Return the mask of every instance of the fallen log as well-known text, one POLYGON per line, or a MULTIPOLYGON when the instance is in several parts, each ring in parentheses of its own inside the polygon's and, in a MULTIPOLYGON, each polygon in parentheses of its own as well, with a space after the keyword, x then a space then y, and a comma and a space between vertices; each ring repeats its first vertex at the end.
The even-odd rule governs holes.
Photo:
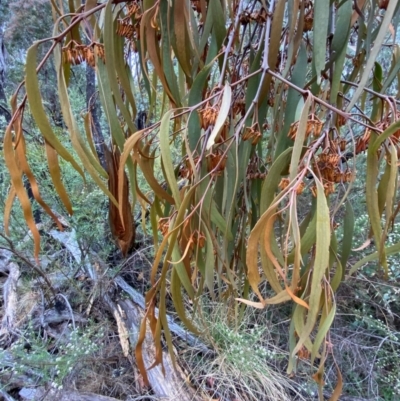
MULTIPOLYGON (((141 322, 144 317, 145 303, 144 297, 127 284, 122 277, 118 276, 113 279, 116 284, 131 297, 132 301, 128 299, 115 302, 108 291, 97 295, 103 299, 116 320, 123 354, 130 360, 137 343, 138 335, 141 322)), ((164 376, 161 366, 155 366, 147 372, 150 384, 155 396, 167 401, 194 401, 198 399, 193 389, 188 386, 182 373, 173 366, 169 353, 163 352, 164 376)), ((82 260, 74 231, 69 236, 67 232, 61 234, 53 230, 50 234, 64 245, 70 251, 77 262, 84 266, 85 271, 96 286, 100 276, 107 270, 106 264, 96 255, 97 262, 93 265, 88 257, 82 260)), ((212 351, 199 340, 175 323, 171 316, 167 316, 169 327, 172 332, 193 347, 205 353, 212 351)), ((143 347, 143 357, 146 367, 152 366, 155 359, 155 351, 152 336, 148 327, 143 347)))
MULTIPOLYGON (((85 270, 95 282, 97 278, 97 269, 93 267, 88 258, 82 260, 79 246, 76 239, 76 233, 73 231, 69 233, 65 231, 61 233, 55 230, 51 230, 49 233, 53 238, 61 242, 72 255, 77 262, 84 265, 85 270)), ((180 338, 192 347, 204 353, 212 353, 212 350, 209 348, 196 337, 177 324, 171 316, 166 316, 170 331, 180 338)), ((113 280, 117 285, 129 295, 134 303, 144 310, 146 309, 144 296, 131 287, 121 276, 116 276, 113 280)), ((99 265, 106 269, 106 264, 96 255, 94 255, 97 260, 99 265)), ((157 307, 155 313, 158 318, 158 309, 157 307)))
MULTIPOLYGON (((209 348, 196 337, 178 325, 170 315, 166 316, 170 331, 180 338, 192 347, 204 353, 213 353, 213 351, 209 348)), ((130 296, 132 301, 145 310, 145 300, 143 296, 133 288, 122 278, 122 277, 118 276, 114 278, 114 282, 130 296)), ((157 307, 155 310, 155 316, 158 318, 159 311, 157 307)))
POLYGON ((4 314, 0 326, 0 342, 4 343, 8 337, 9 340, 12 336, 15 328, 16 327, 18 299, 17 290, 17 285, 20 274, 20 270, 18 265, 14 262, 10 262, 7 266, 8 273, 8 277, 4 284, 3 289, 4 314))
MULTIPOLYGON (((163 374, 162 365, 155 366, 147 371, 148 380, 155 395, 163 399, 173 401, 190 401, 201 400, 197 396, 194 389, 188 386, 183 373, 178 366, 174 367, 170 356, 167 352, 163 352, 163 364, 165 375, 163 374)), ((124 313, 125 323, 128 330, 130 343, 135 347, 138 339, 140 325, 144 317, 144 311, 130 300, 126 299, 124 300, 119 300, 117 304, 124 313)), ((155 349, 153 339, 149 327, 147 327, 145 339, 142 345, 142 353, 145 366, 149 368, 153 365, 155 358, 155 349)))
POLYGON ((85 392, 81 393, 77 391, 61 390, 47 390, 42 387, 37 388, 22 388, 19 393, 22 400, 27 401, 93 401, 121 401, 115 398, 104 396, 97 394, 85 392))

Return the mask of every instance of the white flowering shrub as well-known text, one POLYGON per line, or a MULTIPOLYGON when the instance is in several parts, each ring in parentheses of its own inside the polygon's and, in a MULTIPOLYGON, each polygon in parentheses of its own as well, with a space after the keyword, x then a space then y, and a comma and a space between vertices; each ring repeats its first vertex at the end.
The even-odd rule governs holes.
POLYGON ((256 324, 253 328, 246 330, 241 329, 236 331, 232 329, 224 323, 220 322, 216 322, 211 328, 211 335, 215 342, 220 353, 224 355, 224 358, 236 368, 242 371, 253 371, 258 369, 265 364, 266 360, 273 361, 277 356, 274 350, 270 350, 262 346, 261 340, 265 332, 265 327, 260 327, 256 324))
POLYGON ((381 340, 377 349, 373 362, 375 362, 375 370, 376 378, 380 388, 380 392, 384 400, 394 401, 400 399, 400 333, 391 329, 386 322, 376 318, 371 314, 364 313, 356 318, 357 325, 365 327, 371 335, 381 340))
MULTIPOLYGON (((367 241, 369 232, 369 220, 367 214, 362 214, 355 219, 355 232, 353 248, 359 247, 367 241)), ((400 277, 400 254, 393 254, 388 256, 389 277, 389 281, 393 282, 397 282, 400 277)), ((392 227, 386 240, 386 246, 389 247, 400 242, 400 222, 395 222, 392 227)), ((362 271, 367 275, 372 277, 377 273, 377 262, 375 261, 365 266, 362 271)), ((371 252, 372 251, 368 247, 361 251, 357 252, 357 260, 371 252)))
POLYGON ((49 340, 45 341, 42 336, 38 336, 31 326, 24 333, 9 349, 0 348, 0 368, 4 373, 10 371, 17 375, 21 374, 30 376, 35 378, 35 385, 49 385, 56 389, 62 389, 65 378, 71 373, 76 366, 95 353, 99 348, 99 340, 105 334, 101 331, 95 334, 92 328, 82 329, 73 329, 69 326, 70 333, 67 339, 63 338, 63 342, 59 341, 49 340))

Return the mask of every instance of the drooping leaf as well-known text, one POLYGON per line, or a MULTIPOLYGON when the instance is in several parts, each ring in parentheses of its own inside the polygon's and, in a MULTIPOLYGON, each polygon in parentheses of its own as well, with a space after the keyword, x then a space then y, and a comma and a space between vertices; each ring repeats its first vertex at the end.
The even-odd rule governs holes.
POLYGON ((225 123, 230 110, 232 91, 229 83, 226 83, 224 87, 221 104, 219 112, 214 127, 209 136, 207 142, 206 146, 206 150, 209 150, 214 144, 217 137, 225 123))
POLYGON ((395 10, 397 6, 397 2, 393 1, 390 1, 387 8, 382 21, 379 28, 379 32, 374 42, 374 45, 370 53, 366 62, 362 76, 357 88, 352 97, 351 100, 346 109, 346 111, 350 111, 356 103, 363 91, 366 85, 378 54, 380 52, 381 46, 385 38, 395 10))
POLYGON ((293 355, 297 353, 311 333, 314 328, 320 308, 320 299, 322 290, 321 283, 329 263, 330 226, 329 215, 329 208, 328 208, 323 186, 319 180, 315 179, 317 191, 317 205, 316 212, 317 216, 316 227, 316 251, 313 272, 311 279, 311 286, 309 300, 309 309, 306 320, 306 323, 303 330, 299 335, 300 336, 297 344, 293 351, 293 355))

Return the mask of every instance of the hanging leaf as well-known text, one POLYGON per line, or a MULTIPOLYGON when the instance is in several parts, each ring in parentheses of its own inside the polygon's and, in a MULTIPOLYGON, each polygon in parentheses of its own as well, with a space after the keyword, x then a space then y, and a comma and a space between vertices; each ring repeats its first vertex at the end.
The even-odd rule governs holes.
POLYGON ((230 86, 227 82, 224 87, 222 99, 220 109, 214 127, 209 136, 207 141, 206 148, 208 150, 213 146, 217 137, 225 123, 229 113, 231 103, 232 91, 230 86))

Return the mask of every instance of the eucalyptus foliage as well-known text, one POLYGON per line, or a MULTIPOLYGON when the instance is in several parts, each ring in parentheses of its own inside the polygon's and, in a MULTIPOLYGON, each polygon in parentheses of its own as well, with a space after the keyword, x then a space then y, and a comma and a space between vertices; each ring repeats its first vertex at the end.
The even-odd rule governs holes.
MULTIPOLYGON (((162 363, 162 331, 171 350, 172 344, 166 317, 166 298, 169 291, 180 320, 195 333, 197 329, 183 307, 187 298, 196 306, 200 295, 207 293, 211 298, 236 303, 236 319, 247 305, 258 308, 285 302, 292 302, 289 373, 296 371, 297 358, 310 358, 313 365, 318 358, 314 378, 322 389, 325 359, 332 350, 328 334, 336 311, 335 294, 347 271, 352 272, 374 257, 387 275, 387 256, 400 250, 400 244, 386 245, 388 233, 398 213, 397 192, 400 127, 398 106, 400 70, 400 50, 396 37, 399 9, 397 0, 376 1, 352 0, 158 0, 108 1, 52 0, 54 26, 53 37, 33 43, 26 56, 26 78, 12 99, 13 119, 4 136, 4 155, 13 182, 6 207, 6 223, 14 198, 18 198, 35 241, 35 255, 39 257, 40 239, 22 177, 27 176, 36 199, 61 227, 56 217, 40 196, 37 182, 29 167, 29 155, 22 128, 25 108, 30 111, 44 138, 50 176, 67 212, 72 214, 72 202, 64 186, 58 158, 64 158, 83 178, 87 172, 110 199, 110 224, 124 254, 128 251, 135 238, 131 210, 136 203, 149 212, 156 252, 150 278, 146 315, 156 346, 155 363, 162 363), (89 110, 82 125, 71 111, 68 87, 72 70, 84 61, 95 69, 99 95, 111 134, 106 170, 96 152, 89 110), (350 261, 355 219, 351 203, 347 200, 356 174, 366 174, 365 197, 375 251, 360 261, 350 261), (52 56, 57 73, 59 102, 75 155, 71 154, 55 132, 43 106, 38 76, 52 56), (149 108, 147 126, 138 131, 134 121, 143 104, 149 108), (355 159, 366 153, 365 171, 355 171, 355 159), (44 59, 37 60, 38 47, 50 46, 44 59), (137 176, 144 177, 151 191, 143 190, 137 176), (335 231, 342 224, 343 236, 338 239, 335 231)), ((143 321, 136 351, 137 363, 146 378, 141 349, 146 327, 143 321)), ((337 400, 341 392, 341 372, 331 399, 337 400)))

